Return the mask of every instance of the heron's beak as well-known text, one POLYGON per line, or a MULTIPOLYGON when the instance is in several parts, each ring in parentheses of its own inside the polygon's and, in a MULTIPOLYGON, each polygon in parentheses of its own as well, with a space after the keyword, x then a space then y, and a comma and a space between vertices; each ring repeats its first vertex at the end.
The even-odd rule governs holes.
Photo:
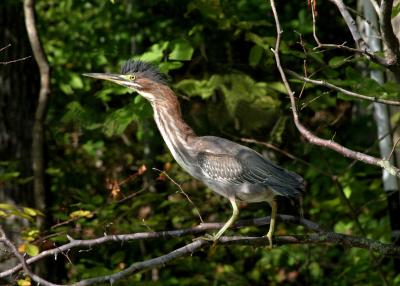
POLYGON ((107 73, 85 73, 84 76, 91 77, 97 79, 105 80, 113 82, 120 85, 135 89, 141 86, 136 83, 128 80, 127 80, 125 76, 124 75, 107 73))
POLYGON ((85 73, 84 76, 91 77, 97 79, 107 80, 122 85, 125 81, 126 83, 126 79, 122 78, 121 75, 117 74, 105 73, 85 73))

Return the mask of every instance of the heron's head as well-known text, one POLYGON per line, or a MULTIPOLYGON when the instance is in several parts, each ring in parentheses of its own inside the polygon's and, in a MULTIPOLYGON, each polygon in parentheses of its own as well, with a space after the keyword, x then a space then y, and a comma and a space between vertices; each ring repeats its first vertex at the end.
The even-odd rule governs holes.
POLYGON ((163 98, 163 89, 167 88, 167 81, 166 76, 162 73, 154 66, 148 63, 138 60, 128 60, 122 67, 121 74, 101 73, 90 73, 82 74, 85 76, 110 81, 129 88, 137 92, 142 96, 151 101, 163 98))

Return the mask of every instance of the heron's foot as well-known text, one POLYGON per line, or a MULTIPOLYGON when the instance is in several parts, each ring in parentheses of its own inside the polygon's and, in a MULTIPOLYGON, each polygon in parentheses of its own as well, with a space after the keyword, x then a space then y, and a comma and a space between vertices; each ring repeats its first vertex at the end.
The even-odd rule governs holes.
POLYGON ((218 242, 219 237, 215 236, 217 235, 206 234, 203 236, 201 236, 194 239, 192 240, 202 240, 211 241, 215 243, 217 240, 218 242))
POLYGON ((266 236, 263 236, 267 238, 269 242, 269 247, 268 245, 269 250, 272 250, 273 246, 272 239, 272 232, 268 232, 266 236))

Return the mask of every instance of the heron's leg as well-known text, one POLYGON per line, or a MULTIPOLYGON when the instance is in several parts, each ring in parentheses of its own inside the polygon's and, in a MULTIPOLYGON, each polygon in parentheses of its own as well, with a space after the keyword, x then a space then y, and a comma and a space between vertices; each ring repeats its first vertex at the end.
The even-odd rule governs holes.
POLYGON ((269 242, 269 248, 272 249, 272 236, 274 231, 275 225, 276 216, 277 212, 277 202, 274 200, 272 200, 271 205, 270 203, 272 211, 271 212, 270 225, 269 230, 266 236, 268 238, 269 242))
POLYGON ((214 238, 214 241, 217 241, 222 235, 234 222, 238 216, 239 212, 239 210, 235 200, 235 198, 229 198, 230 202, 232 206, 233 210, 232 216, 230 218, 225 224, 218 232, 213 238, 214 238))

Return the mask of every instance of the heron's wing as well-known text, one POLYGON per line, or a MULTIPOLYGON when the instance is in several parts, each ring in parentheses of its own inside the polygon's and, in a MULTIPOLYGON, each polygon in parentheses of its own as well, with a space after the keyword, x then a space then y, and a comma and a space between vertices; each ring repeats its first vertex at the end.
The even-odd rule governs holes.
POLYGON ((261 184, 269 187, 281 194, 287 196, 297 196, 303 188, 303 179, 297 174, 288 171, 274 164, 251 149, 244 148, 234 155, 228 154, 216 154, 208 152, 201 152, 198 156, 198 163, 205 176, 218 181, 227 183, 238 184, 242 183, 261 184))
POLYGON ((233 156, 225 154, 216 154, 208 152, 200 152, 197 157, 197 161, 200 168, 205 176, 214 180, 221 182, 227 183, 238 184, 246 182, 245 178, 242 176, 245 172, 241 163, 233 156))

